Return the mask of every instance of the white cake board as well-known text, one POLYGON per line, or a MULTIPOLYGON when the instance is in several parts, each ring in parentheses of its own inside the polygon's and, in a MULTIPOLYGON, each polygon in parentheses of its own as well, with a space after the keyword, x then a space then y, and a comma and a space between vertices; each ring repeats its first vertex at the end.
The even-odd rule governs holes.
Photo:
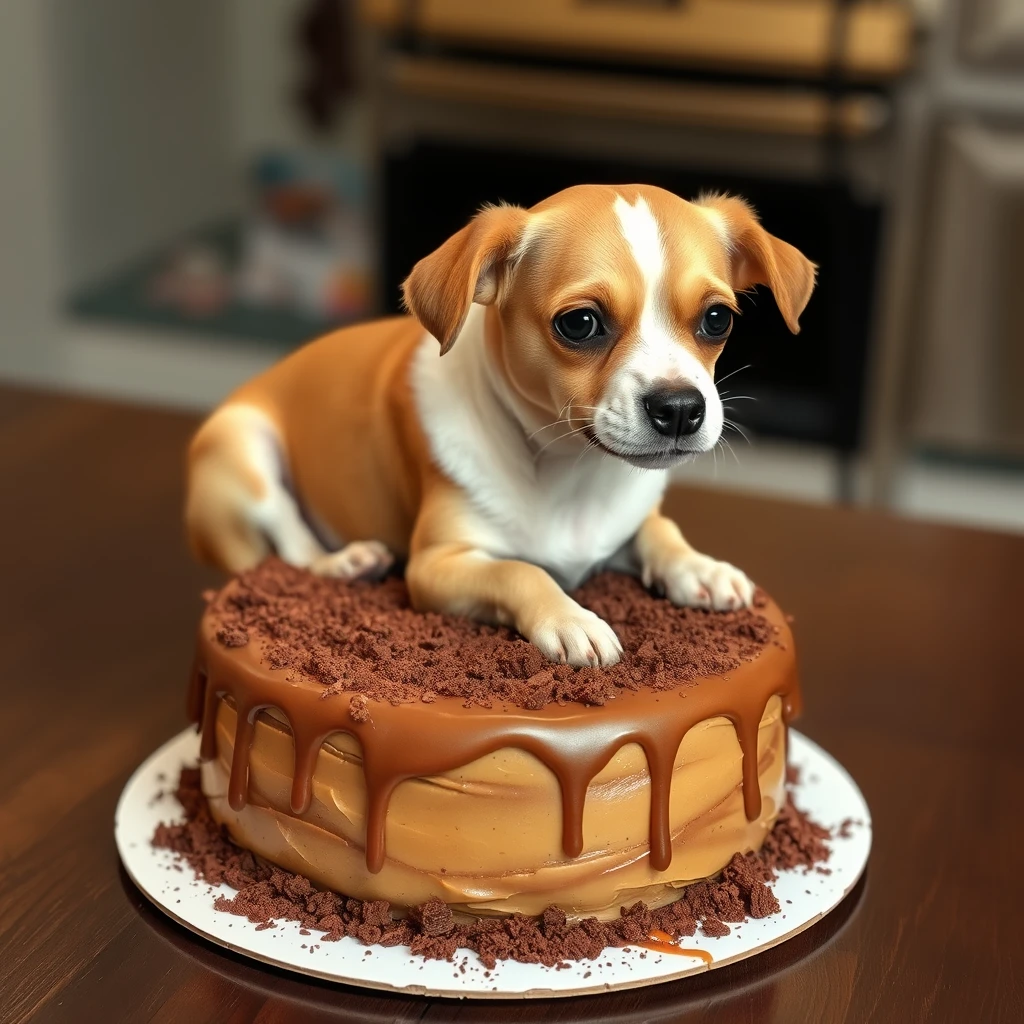
POLYGON ((275 927, 260 930, 245 918, 214 910, 216 895, 232 896, 236 890, 197 881, 170 851, 154 848, 149 842, 158 823, 184 820, 173 792, 181 766, 197 764, 199 739, 191 727, 163 745, 136 770, 121 795, 115 815, 115 840, 126 871, 142 892, 167 915, 207 940, 253 959, 325 980, 390 991, 443 997, 508 998, 569 996, 650 985, 721 967, 764 951, 807 929, 837 906, 858 881, 867 863, 871 842, 870 814, 861 792, 846 771, 826 752, 795 730, 790 731, 790 762, 801 770, 794 792, 795 803, 816 821, 834 830, 848 818, 854 822, 847 837, 832 838, 828 874, 800 869, 782 872, 773 887, 783 911, 767 918, 730 926, 731 934, 715 938, 697 934, 679 941, 684 947, 705 949, 714 959, 710 966, 694 957, 650 951, 636 947, 608 949, 596 960, 574 962, 563 970, 502 960, 489 972, 471 950, 459 950, 454 962, 422 959, 402 947, 367 947, 351 937, 336 942, 322 941, 317 930, 303 937, 296 922, 280 920, 275 927))

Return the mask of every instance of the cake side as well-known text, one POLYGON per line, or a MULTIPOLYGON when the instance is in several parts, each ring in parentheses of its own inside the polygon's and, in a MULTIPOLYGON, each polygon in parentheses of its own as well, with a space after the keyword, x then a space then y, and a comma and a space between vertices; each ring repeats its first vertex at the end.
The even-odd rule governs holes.
POLYGON ((398 906, 414 906, 436 896, 454 908, 475 914, 539 913, 552 904, 573 915, 616 916, 620 906, 641 899, 651 907, 675 900, 681 885, 716 874, 737 853, 758 849, 784 802, 785 735, 780 698, 770 699, 758 731, 758 787, 762 805, 754 820, 747 819, 739 776, 742 756, 732 723, 722 716, 699 722, 682 738, 673 767, 668 812, 671 859, 665 870, 654 870, 649 859, 650 779, 643 749, 630 741, 616 751, 587 787, 582 819, 582 853, 568 857, 563 848, 561 796, 557 779, 533 754, 506 746, 457 768, 398 784, 391 797, 386 816, 385 858, 378 873, 367 871, 365 842, 367 794, 359 745, 350 735, 335 733, 319 752, 312 780, 310 807, 298 816, 289 809, 294 748, 289 730, 270 715, 256 723, 250 758, 248 802, 234 810, 227 797, 236 718, 233 708, 221 701, 217 717, 217 756, 202 766, 202 782, 214 815, 239 844, 323 886, 364 900, 385 899, 398 906))
MULTIPOLYGON (((613 913, 633 896, 654 904, 674 899, 676 887, 719 871, 735 853, 758 848, 776 818, 784 793, 785 723, 799 704, 793 645, 786 621, 774 603, 763 601, 756 628, 769 637, 725 674, 647 686, 626 685, 600 704, 563 703, 530 710, 491 700, 491 708, 453 697, 391 703, 316 681, 293 669, 273 667, 267 644, 234 642, 216 608, 204 617, 193 711, 204 720, 204 786, 214 814, 241 844, 345 894, 412 906, 434 896, 474 913, 536 912, 553 903, 572 913, 613 913)), ((720 642, 718 656, 730 657, 729 644, 720 642)), ((666 604, 644 595, 657 612, 666 604)))

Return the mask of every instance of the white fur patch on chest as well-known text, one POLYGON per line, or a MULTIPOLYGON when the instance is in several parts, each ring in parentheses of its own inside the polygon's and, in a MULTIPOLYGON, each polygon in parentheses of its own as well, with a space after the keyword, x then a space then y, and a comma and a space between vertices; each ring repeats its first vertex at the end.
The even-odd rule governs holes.
POLYGON ((601 453, 590 453, 582 459, 570 455, 546 461, 530 489, 505 490, 499 504, 488 509, 491 523, 500 524, 499 534, 490 540, 494 555, 520 558, 545 567, 566 587, 576 586, 601 564, 609 559, 633 536, 662 493, 665 484, 656 473, 627 473, 630 468, 601 453))
POLYGON ((427 336, 412 361, 411 380, 420 419, 435 459, 450 479, 464 489, 472 511, 460 528, 466 530, 466 540, 495 557, 522 559, 545 567, 567 588, 577 584, 630 540, 665 490, 666 474, 656 471, 641 471, 596 451, 545 458, 537 462, 520 425, 502 401, 487 370, 481 330, 482 307, 474 306, 462 335, 448 354, 440 358, 435 340, 427 336))

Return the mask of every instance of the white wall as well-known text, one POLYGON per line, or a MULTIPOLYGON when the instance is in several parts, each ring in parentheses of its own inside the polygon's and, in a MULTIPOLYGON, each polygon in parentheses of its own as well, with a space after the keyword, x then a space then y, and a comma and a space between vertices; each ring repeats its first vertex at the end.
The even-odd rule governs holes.
POLYGON ((55 126, 58 142, 58 170, 62 224, 62 282, 71 288, 88 283, 190 227, 224 215, 239 199, 231 160, 229 87, 225 67, 230 25, 225 1, 213 0, 52 0, 52 38, 48 55, 56 92, 55 126))
POLYGON ((46 373, 53 357, 48 341, 53 331, 53 308, 58 289, 58 221, 54 201, 55 184, 54 139, 52 129, 52 84, 47 63, 42 59, 48 45, 50 5, 42 0, 3 0, 0 4, 0 214, 0 368, 24 378, 46 373))

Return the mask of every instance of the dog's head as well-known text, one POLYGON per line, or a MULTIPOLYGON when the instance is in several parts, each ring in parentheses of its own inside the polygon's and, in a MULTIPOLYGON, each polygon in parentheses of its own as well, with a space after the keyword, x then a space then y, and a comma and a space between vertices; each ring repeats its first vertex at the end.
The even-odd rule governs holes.
POLYGON ((763 283, 770 288, 790 330, 795 332, 814 285, 815 266, 791 245, 767 233, 744 200, 712 195, 691 203, 659 188, 634 185, 571 187, 528 210, 511 206, 489 207, 414 268, 404 285, 406 305, 447 352, 457 340, 473 302, 494 306, 487 319, 486 344, 530 426, 546 424, 642 468, 664 468, 715 447, 725 418, 713 377, 715 363, 731 331, 738 292, 763 283))

